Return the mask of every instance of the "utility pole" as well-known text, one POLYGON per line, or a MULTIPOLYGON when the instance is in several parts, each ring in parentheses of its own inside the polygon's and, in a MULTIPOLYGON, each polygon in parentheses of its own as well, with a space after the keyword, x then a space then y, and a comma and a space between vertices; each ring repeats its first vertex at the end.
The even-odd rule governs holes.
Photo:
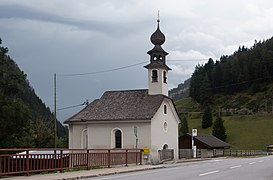
POLYGON ((273 95, 273 90, 272 92, 273 88, 271 91, 271 105, 272 109, 271 113, 273 114, 273 97, 272 99, 273 95))
POLYGON ((267 113, 267 104, 268 102, 266 96, 264 96, 265 102, 265 113, 267 113))
POLYGON ((56 110, 56 73, 54 73, 54 147, 57 148, 57 125, 56 110))

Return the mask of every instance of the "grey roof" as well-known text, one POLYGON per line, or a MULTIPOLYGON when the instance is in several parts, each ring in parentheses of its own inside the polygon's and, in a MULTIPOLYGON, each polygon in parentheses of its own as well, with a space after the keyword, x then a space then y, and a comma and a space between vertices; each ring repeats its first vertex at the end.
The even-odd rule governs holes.
POLYGON ((91 103, 78 113, 73 116, 65 121, 64 123, 76 122, 85 121, 98 121, 121 120, 150 120, 155 114, 159 108, 162 103, 163 99, 166 98, 170 99, 169 97, 162 95, 148 95, 148 89, 144 89, 142 90, 135 90, 113 91, 107 91, 103 94, 101 98, 96 100, 91 103))
MULTIPOLYGON (((193 138, 201 142, 202 143, 203 143, 212 148, 223 147, 230 147, 231 145, 221 140, 214 136, 207 134, 199 134, 193 138)), ((190 133, 189 135, 191 136, 190 133)))
POLYGON ((144 67, 148 69, 158 68, 162 68, 166 70, 172 70, 172 69, 168 67, 165 63, 158 63, 152 62, 154 63, 151 63, 145 66, 144 67))
POLYGON ((231 145, 221 140, 214 136, 207 134, 199 134, 195 137, 194 138, 206 144, 211 147, 230 147, 231 145))

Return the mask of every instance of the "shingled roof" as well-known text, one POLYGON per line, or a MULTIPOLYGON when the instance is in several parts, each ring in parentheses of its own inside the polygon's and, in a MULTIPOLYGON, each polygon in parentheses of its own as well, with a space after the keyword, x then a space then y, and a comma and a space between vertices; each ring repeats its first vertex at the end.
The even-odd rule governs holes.
POLYGON ((78 122, 83 121, 100 121, 123 120, 150 120, 155 114, 159 108, 162 103, 163 99, 169 97, 162 95, 148 95, 148 89, 144 89, 142 90, 135 90, 113 91, 107 91, 103 94, 101 98, 96 100, 91 103, 78 113, 73 116, 65 121, 64 123, 78 122))
POLYGON ((231 145, 221 140, 214 136, 207 134, 198 134, 198 135, 194 137, 194 139, 199 141, 203 143, 212 148, 225 147, 230 147, 231 145))

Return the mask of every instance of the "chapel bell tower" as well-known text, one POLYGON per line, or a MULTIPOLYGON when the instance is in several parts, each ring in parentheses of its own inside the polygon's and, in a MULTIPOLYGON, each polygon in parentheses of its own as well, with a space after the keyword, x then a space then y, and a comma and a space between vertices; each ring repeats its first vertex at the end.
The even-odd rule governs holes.
POLYGON ((150 39, 153 44, 154 44, 154 48, 146 53, 150 55, 150 64, 143 66, 148 69, 148 94, 151 95, 156 95, 161 94, 167 96, 168 96, 168 88, 167 84, 168 80, 168 71, 172 69, 166 65, 166 57, 168 54, 161 46, 165 41, 165 35, 160 31, 159 24, 160 20, 158 18, 157 23, 157 28, 155 32, 151 35, 150 39))

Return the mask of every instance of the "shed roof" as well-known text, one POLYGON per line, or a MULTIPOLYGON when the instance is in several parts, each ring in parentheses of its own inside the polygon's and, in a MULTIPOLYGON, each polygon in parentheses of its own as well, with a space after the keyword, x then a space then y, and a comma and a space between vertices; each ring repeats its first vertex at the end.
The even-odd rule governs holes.
POLYGON ((78 122, 85 121, 95 121, 128 120, 150 120, 155 114, 159 108, 165 98, 171 99, 169 97, 162 95, 148 95, 148 89, 141 89, 139 90, 134 90, 112 91, 106 91, 100 99, 95 100, 78 113, 66 120, 64 123, 78 122))
MULTIPOLYGON (((197 140, 211 148, 227 147, 228 147, 232 146, 230 144, 223 141, 214 136, 207 134, 199 134, 196 136, 194 136, 194 139, 197 140)), ((187 134, 187 135, 191 136, 191 134, 187 134)))

